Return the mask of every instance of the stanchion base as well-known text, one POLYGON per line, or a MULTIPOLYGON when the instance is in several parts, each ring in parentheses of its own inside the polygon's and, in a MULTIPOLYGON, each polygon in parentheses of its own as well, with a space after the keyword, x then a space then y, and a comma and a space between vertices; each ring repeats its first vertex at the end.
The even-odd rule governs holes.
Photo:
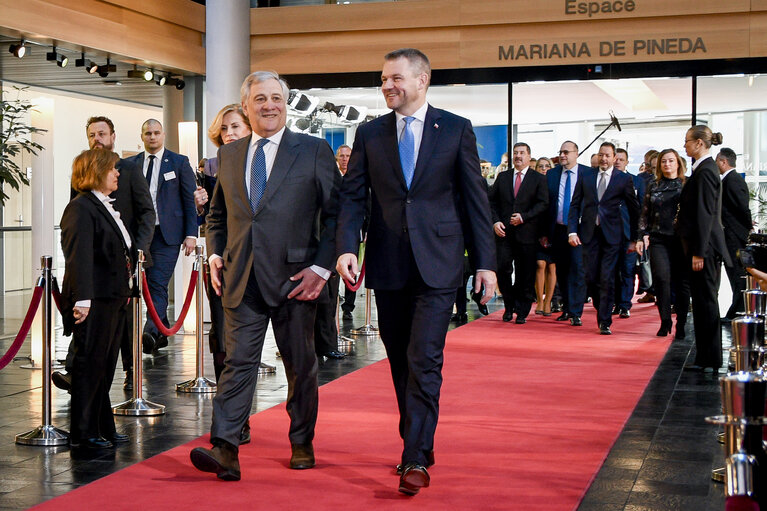
POLYGON ((259 366, 258 373, 259 376, 263 376, 267 375, 276 374, 276 366, 263 362, 261 362, 259 366))
POLYGON ((722 468, 713 469, 711 477, 713 481, 721 483, 725 483, 726 481, 726 470, 723 466, 722 468))
POLYGON ((372 325, 368 324, 356 329, 350 331, 350 334, 354 336, 374 336, 378 335, 378 329, 372 325))
POLYGON ((165 413, 165 406, 148 401, 142 398, 132 398, 132 399, 117 405, 112 408, 113 414, 127 416, 150 416, 161 415, 165 413))
POLYGON ((349 349, 353 348, 355 344, 355 340, 351 338, 343 336, 339 336, 338 339, 338 345, 339 349, 349 349))
POLYGON ((35 429, 26 433, 16 435, 15 442, 22 445, 41 446, 60 446, 69 444, 69 434, 68 432, 50 425, 41 425, 35 429))
POLYGON ((204 377, 201 377, 176 384, 176 392, 193 393, 215 393, 217 389, 216 383, 204 377))

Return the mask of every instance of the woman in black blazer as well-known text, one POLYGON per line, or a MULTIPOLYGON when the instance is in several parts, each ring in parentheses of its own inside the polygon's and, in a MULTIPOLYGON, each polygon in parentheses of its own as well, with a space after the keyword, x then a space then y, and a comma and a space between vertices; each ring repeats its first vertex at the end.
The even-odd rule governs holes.
POLYGON ((691 176, 682 189, 676 227, 681 240, 685 256, 685 264, 690 271, 689 277, 692 300, 696 348, 696 356, 693 364, 687 365, 684 369, 702 371, 711 367, 715 373, 722 364, 720 314, 718 302, 718 285, 722 260, 729 261, 721 221, 721 181, 717 166, 709 153, 711 145, 722 144, 722 133, 712 133, 708 126, 699 125, 691 128, 686 132, 685 147, 687 155, 694 159, 691 176))
POLYGON ((71 446, 94 449, 113 447, 114 443, 128 442, 128 436, 116 432, 109 396, 109 392, 114 374, 131 286, 130 279, 134 260, 130 235, 117 212, 113 209, 108 195, 117 189, 118 172, 115 165, 119 159, 118 155, 105 149, 95 149, 81 152, 73 161, 72 185, 80 193, 65 208, 61 221, 61 240, 65 261, 65 272, 62 290, 62 304, 65 335, 73 334, 74 356, 72 372, 71 431, 71 446))

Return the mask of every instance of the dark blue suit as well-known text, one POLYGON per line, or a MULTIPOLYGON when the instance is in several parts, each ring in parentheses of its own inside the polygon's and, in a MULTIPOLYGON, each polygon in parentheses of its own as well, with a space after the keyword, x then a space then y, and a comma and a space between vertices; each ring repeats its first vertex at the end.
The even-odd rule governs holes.
MULTIPOLYGON (((193 194, 196 187, 194 174, 187 157, 165 149, 160 163, 155 162, 153 170, 153 179, 158 179, 157 194, 157 216, 160 224, 156 226, 150 248, 153 266, 145 271, 152 300, 160 318, 167 328, 169 324, 167 319, 168 285, 178 258, 180 247, 186 237, 196 237, 198 228, 193 194)), ((137 165, 139 169, 143 169, 145 152, 142 152, 128 159, 137 165)), ((157 337, 158 330, 155 324, 148 318, 143 330, 157 337)))
POLYGON ((485 182, 481 176, 474 132, 468 119, 428 106, 423 127, 423 135, 410 189, 406 186, 398 151, 396 120, 393 112, 358 127, 347 173, 341 186, 337 241, 337 253, 356 253, 369 194, 371 203, 366 252, 366 287, 375 289, 381 337, 387 350, 400 413, 399 431, 405 443, 401 462, 425 465, 433 445, 437 423, 445 338, 457 289, 462 283, 465 246, 473 268, 495 271, 496 264, 492 227, 485 182))
MULTIPOLYGON (((561 165, 557 165, 546 173, 549 196, 549 218, 547 236, 551 246, 553 259, 556 266, 557 281, 562 295, 563 311, 571 316, 581 317, 586 296, 585 278, 582 257, 582 246, 573 247, 568 244, 568 237, 567 218, 563 218, 563 224, 557 221, 558 212, 562 207, 559 198, 559 188, 563 169, 561 165)), ((571 178, 577 182, 588 167, 579 164, 573 169, 575 173, 571 178)))
POLYGON ((618 259, 618 254, 626 240, 621 209, 622 204, 629 214, 629 240, 636 240, 639 211, 639 207, 631 175, 613 169, 602 199, 598 200, 597 181, 598 171, 591 169, 584 171, 576 186, 568 217, 568 229, 570 233, 577 233, 584 248, 584 265, 588 291, 597 310, 598 324, 610 326, 612 320, 611 312, 613 306, 616 268, 618 259))

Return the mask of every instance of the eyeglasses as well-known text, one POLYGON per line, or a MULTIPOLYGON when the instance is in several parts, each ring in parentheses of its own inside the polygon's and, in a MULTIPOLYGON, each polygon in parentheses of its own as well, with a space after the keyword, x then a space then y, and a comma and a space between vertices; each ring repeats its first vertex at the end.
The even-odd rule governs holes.
POLYGON ((697 139, 685 139, 685 144, 689 142, 693 142, 697 139))
POLYGON ((576 151, 561 150, 560 149, 559 154, 568 154, 573 153, 576 151))

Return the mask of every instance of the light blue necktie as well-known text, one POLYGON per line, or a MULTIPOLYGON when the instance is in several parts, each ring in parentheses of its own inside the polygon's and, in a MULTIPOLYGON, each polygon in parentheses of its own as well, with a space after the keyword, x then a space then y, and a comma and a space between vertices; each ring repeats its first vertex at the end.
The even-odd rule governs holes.
POLYGON ((411 128, 411 124, 415 119, 413 116, 404 117, 405 125, 399 144, 399 152, 403 173, 407 188, 409 189, 413 178, 415 166, 415 142, 414 135, 411 128))
POLYGON ((266 187, 267 177, 265 155, 263 148, 269 140, 263 137, 257 143, 257 148, 252 160, 250 176, 250 189, 249 200, 251 209, 254 214, 257 209, 260 201, 263 196, 266 187))
POLYGON ((567 175, 566 179, 564 195, 563 199, 562 216, 563 224, 566 225, 568 224, 568 217, 569 209, 571 201, 571 178, 572 170, 566 170, 567 175))

